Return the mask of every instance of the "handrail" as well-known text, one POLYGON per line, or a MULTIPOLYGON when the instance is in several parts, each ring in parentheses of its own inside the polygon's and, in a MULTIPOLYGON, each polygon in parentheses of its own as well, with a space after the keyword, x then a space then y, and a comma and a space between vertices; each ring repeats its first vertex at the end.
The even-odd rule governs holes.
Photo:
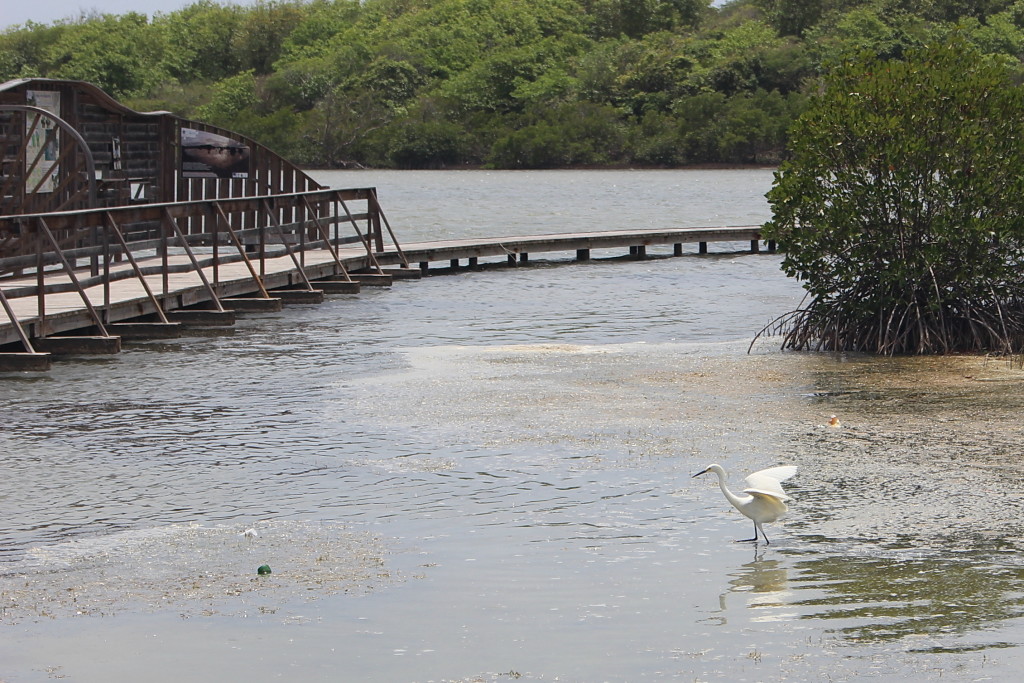
MULTIPOLYGON (((108 207, 36 214, 0 216, 0 277, 12 271, 33 269, 39 250, 31 236, 35 234, 35 218, 44 217, 51 229, 61 237, 63 255, 73 259, 102 255, 105 248, 90 231, 102 228, 110 217, 117 226, 125 228, 125 236, 135 249, 153 248, 162 244, 162 233, 159 226, 168 212, 176 220, 191 219, 187 234, 198 243, 212 243, 214 230, 203 227, 214 224, 209 209, 215 204, 224 215, 260 215, 263 211, 261 200, 269 200, 282 215, 286 212, 306 216, 300 221, 281 221, 282 231, 293 232, 316 228, 315 219, 332 223, 350 223, 356 220, 366 220, 372 227, 374 207, 368 202, 367 211, 353 216, 350 212, 323 218, 310 211, 312 207, 329 205, 339 197, 352 200, 367 200, 373 189, 316 190, 248 198, 209 199, 147 204, 129 207, 108 207)), ((43 255, 43 265, 59 265, 59 259, 53 251, 43 255)), ((245 237, 259 233, 260 227, 235 231, 245 237)), ((360 234, 347 239, 353 242, 362 241, 360 234)))
POLYGON ((163 322, 167 320, 161 298, 146 281, 146 277, 162 275, 164 296, 168 295, 168 278, 171 273, 195 272, 214 307, 221 311, 218 272, 219 265, 244 261, 263 298, 269 297, 261 277, 267 260, 286 254, 291 257, 305 288, 313 288, 304 270, 304 252, 325 249, 345 279, 351 280, 336 251, 340 245, 358 244, 366 249, 368 265, 380 272, 370 244, 382 244, 381 222, 374 188, 339 190, 310 190, 265 196, 158 203, 126 207, 106 207, 0 217, 0 287, 6 314, 17 328, 28 319, 34 321, 36 336, 47 334, 47 295, 77 291, 97 328, 105 335, 104 317, 108 321, 110 283, 131 278, 140 279, 149 301, 163 322), (29 297, 37 297, 34 314, 17 321, 9 301, 29 297), (84 290, 96 286, 104 286, 103 305, 94 305, 84 290), (352 212, 345 201, 365 200, 366 209, 352 212), (188 264, 170 258, 171 250, 178 250, 188 256, 188 264), (341 226, 350 225, 352 232, 347 236, 340 235, 341 226), (360 230, 359 221, 366 221, 366 231, 360 230), (222 244, 235 247, 221 253, 222 244), (212 279, 203 271, 212 266, 212 279), (88 265, 76 264, 76 260, 88 260, 88 265))

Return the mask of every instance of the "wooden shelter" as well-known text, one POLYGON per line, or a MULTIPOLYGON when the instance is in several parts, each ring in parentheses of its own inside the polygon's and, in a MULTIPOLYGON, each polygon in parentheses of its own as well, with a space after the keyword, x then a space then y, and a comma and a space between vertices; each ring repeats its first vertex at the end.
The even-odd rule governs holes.
POLYGON ((385 251, 385 226, 393 248, 402 253, 377 201, 375 188, 337 190, 325 187, 290 162, 255 141, 228 130, 161 112, 142 113, 130 110, 90 83, 48 79, 22 79, 0 84, 0 306, 9 324, 0 319, 0 367, 45 367, 49 361, 40 348, 117 350, 125 328, 112 335, 112 325, 131 320, 146 321, 146 334, 166 335, 176 327, 171 317, 230 320, 234 314, 221 301, 233 296, 232 307, 280 305, 281 296, 304 301, 323 294, 311 284, 306 262, 326 258, 328 263, 315 267, 317 277, 343 280, 320 288, 353 292, 359 285, 349 274, 339 251, 353 247, 365 256, 355 261, 373 277, 382 275, 376 255, 385 251), (242 281, 222 278, 232 266, 243 269, 242 281), (254 293, 259 300, 255 304, 237 299, 239 292, 254 293), (6 353, 12 339, 24 352, 6 353), (80 301, 70 305, 68 295, 80 301))
POLYGON ((141 113, 124 106, 96 86, 86 82, 37 78, 27 78, 0 83, 0 216, 137 204, 260 196, 322 189, 321 185, 296 166, 255 141, 227 130, 162 112, 141 113))

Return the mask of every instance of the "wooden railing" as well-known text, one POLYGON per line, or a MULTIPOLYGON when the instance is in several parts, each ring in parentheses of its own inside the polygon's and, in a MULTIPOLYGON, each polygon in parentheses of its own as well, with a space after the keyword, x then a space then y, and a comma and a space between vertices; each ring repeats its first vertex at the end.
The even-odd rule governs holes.
POLYGON ((212 199, 0 217, 0 300, 26 351, 33 352, 30 341, 10 301, 35 296, 33 323, 39 337, 47 333, 47 295, 77 291, 93 323, 105 337, 111 283, 131 278, 138 279, 161 320, 166 321, 160 295, 169 295, 168 275, 175 272, 195 271, 202 280, 215 309, 222 310, 216 290, 221 264, 244 262, 261 296, 268 297, 263 281, 266 259, 290 257, 306 286, 310 286, 304 271, 304 254, 311 250, 329 250, 339 275, 349 277, 337 250, 347 245, 363 248, 368 263, 380 270, 374 254, 384 252, 385 242, 402 251, 372 189, 316 190, 245 198, 212 199), (93 303, 84 290, 103 285, 104 301, 93 303), (162 275, 162 287, 154 291, 150 278, 162 275))

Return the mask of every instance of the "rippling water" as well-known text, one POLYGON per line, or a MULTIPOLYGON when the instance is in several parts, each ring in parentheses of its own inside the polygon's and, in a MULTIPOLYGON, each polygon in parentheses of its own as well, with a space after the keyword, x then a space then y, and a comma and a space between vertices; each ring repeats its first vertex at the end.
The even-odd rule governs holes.
MULTIPOLYGON (((234 333, 128 346, 118 357, 63 362, 46 375, 7 375, 0 379, 0 516, 0 681, 360 680, 698 680, 1007 679, 1020 669, 1024 568, 1021 557, 1020 371, 1002 361, 968 358, 887 360, 780 353, 770 340, 746 349, 759 328, 800 301, 800 289, 779 273, 779 256, 739 254, 735 244, 708 256, 602 261, 443 275, 240 320, 234 333), (799 465, 789 517, 768 527, 771 547, 734 544, 752 531, 709 480, 688 478, 712 461, 739 475, 781 462, 799 465), (830 414, 840 416, 842 428, 825 427, 830 414)), ((470 173, 325 173, 335 186, 377 186, 392 225, 405 240, 627 227, 756 224, 766 219, 770 171, 470 173)))

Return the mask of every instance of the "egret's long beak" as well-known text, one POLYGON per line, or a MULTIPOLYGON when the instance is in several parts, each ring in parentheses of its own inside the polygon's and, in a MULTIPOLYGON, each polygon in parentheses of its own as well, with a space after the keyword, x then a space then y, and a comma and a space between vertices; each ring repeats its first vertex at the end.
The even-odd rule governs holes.
POLYGON ((695 478, 704 474, 708 472, 710 470, 706 469, 700 472, 699 472, 691 477, 691 478, 695 478))

